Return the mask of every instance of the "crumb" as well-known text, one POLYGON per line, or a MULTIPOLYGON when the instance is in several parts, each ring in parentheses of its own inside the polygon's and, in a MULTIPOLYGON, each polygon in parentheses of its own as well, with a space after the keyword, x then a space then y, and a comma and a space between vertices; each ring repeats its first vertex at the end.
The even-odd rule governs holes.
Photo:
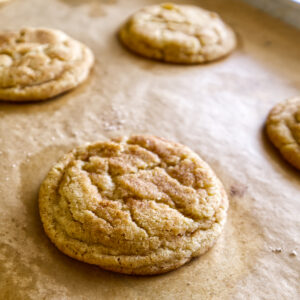
POLYGON ((278 247, 280 248, 270 248, 272 252, 277 253, 281 253, 283 251, 282 248, 278 247))
POLYGON ((297 256, 297 254, 296 250, 292 250, 294 251, 291 251, 289 255, 292 256, 297 256))

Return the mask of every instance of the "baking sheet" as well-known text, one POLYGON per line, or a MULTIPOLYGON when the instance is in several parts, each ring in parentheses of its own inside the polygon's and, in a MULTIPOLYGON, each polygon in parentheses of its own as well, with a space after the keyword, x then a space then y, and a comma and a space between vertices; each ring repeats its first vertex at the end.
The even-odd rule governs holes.
POLYGON ((299 93, 300 47, 299 31, 241 2, 230 0, 180 1, 218 11, 239 35, 239 48, 227 59, 201 66, 182 66, 159 63, 135 56, 120 46, 116 38, 116 31, 129 14, 142 6, 160 1, 132 0, 85 1, 81 0, 15 0, 0 6, 0 29, 13 29, 26 25, 58 28, 87 44, 95 52, 96 64, 89 79, 77 89, 51 100, 39 103, 20 104, 0 103, 0 299, 263 299, 299 299, 300 243, 300 173, 283 161, 264 136, 263 127, 267 113, 274 104, 299 93), (132 133, 151 133, 188 145, 209 163, 223 182, 230 198, 229 216, 223 235, 208 253, 177 270, 160 276, 144 277, 126 276, 103 271, 97 267, 78 262, 60 253, 44 234, 38 212, 38 188, 51 166, 61 155, 75 146, 88 142, 106 139, 113 136, 132 133))

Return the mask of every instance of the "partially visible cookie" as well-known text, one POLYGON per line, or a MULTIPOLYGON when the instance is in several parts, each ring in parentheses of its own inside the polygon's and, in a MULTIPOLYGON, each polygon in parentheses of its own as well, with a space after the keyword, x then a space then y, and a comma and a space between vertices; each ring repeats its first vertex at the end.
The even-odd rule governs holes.
POLYGON ((284 158, 296 168, 300 169, 300 97, 296 97, 285 101, 276 105, 269 114, 266 125, 267 133, 269 137, 272 142, 279 150, 284 158))
POLYGON ((163 273, 175 269, 193 258, 206 252, 214 243, 221 233, 226 219, 228 203, 226 194, 221 183, 208 165, 187 147, 157 137, 140 135, 116 139, 106 142, 101 142, 78 148, 67 154, 51 169, 40 188, 39 201, 40 216, 46 233, 55 245, 64 253, 78 260, 97 265, 105 269, 121 273, 146 275, 163 273))
POLYGON ((119 35, 121 40, 125 46, 134 52, 143 56, 163 61, 175 63, 184 63, 188 64, 209 62, 220 58, 230 53, 236 47, 236 38, 232 29, 222 21, 218 14, 203 9, 198 7, 185 5, 177 5, 169 3, 151 6, 142 9, 131 16, 120 30, 119 35))
POLYGON ((0 100, 25 101, 41 100, 53 97, 77 86, 86 79, 92 66, 94 61, 94 57, 90 49, 78 41, 71 38, 64 33, 58 30, 42 28, 25 28, 15 32, 10 32, 0 33, 0 100))

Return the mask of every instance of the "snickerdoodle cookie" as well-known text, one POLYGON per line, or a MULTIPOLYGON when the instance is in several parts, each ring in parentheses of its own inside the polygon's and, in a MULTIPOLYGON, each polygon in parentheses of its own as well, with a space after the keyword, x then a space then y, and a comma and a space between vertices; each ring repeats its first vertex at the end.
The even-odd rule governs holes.
POLYGON ((108 270, 129 274, 138 274, 142 275, 163 273, 176 268, 207 251, 214 243, 221 232, 226 219, 228 201, 223 186, 209 166, 196 154, 186 147, 157 137, 140 135, 115 139, 107 142, 101 142, 78 148, 67 154, 51 169, 40 188, 39 201, 40 214, 45 231, 55 245, 63 252, 72 257, 108 270))
POLYGON ((291 164, 296 168, 300 169, 300 96, 295 98, 289 99, 276 105, 269 114, 266 125, 267 133, 269 137, 272 142, 279 150, 284 158, 291 164))
POLYGON ((132 15, 121 29, 119 33, 120 38, 124 45, 134 52, 143 56, 173 63, 184 63, 189 64, 198 63, 202 63, 215 60, 228 54, 236 47, 236 38, 234 33, 231 28, 222 21, 218 14, 194 6, 178 5, 167 3, 165 4, 157 5, 146 7, 132 15))
POLYGON ((18 31, 0 33, 0 99, 4 100, 19 101, 29 101, 46 99, 57 95, 75 87, 86 79, 92 66, 94 61, 94 57, 90 49, 78 41, 71 38, 64 33, 58 30, 42 28, 25 28, 18 31))

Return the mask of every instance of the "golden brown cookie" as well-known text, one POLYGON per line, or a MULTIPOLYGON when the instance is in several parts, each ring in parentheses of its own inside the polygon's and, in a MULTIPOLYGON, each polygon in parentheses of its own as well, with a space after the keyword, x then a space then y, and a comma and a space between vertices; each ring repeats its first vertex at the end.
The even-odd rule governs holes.
POLYGON ((64 33, 58 30, 42 28, 25 28, 15 32, 0 33, 0 100, 23 101, 30 101, 47 99, 62 93, 75 87, 86 79, 92 66, 94 61, 94 57, 90 49, 81 43, 71 38, 64 33))
POLYGON ((39 201, 40 214, 45 231, 55 245, 64 253, 78 260, 97 265, 105 269, 121 273, 146 275, 163 273, 179 267, 194 257, 203 254, 213 245, 223 228, 226 218, 228 200, 221 183, 208 165, 187 147, 157 137, 140 135, 120 138, 105 142, 101 142, 78 148, 64 156, 50 171, 40 188, 39 201))
POLYGON ((209 62, 220 58, 230 53, 236 47, 236 38, 234 33, 230 27, 225 24, 217 14, 194 6, 178 5, 168 3, 164 4, 146 7, 132 15, 121 29, 119 33, 120 38, 124 45, 134 52, 143 56, 173 63, 184 63, 188 64, 209 62))
POLYGON ((279 150, 285 159, 295 167, 300 169, 300 97, 296 97, 285 101, 276 105, 269 114, 266 125, 267 133, 269 137, 272 142, 279 150))

